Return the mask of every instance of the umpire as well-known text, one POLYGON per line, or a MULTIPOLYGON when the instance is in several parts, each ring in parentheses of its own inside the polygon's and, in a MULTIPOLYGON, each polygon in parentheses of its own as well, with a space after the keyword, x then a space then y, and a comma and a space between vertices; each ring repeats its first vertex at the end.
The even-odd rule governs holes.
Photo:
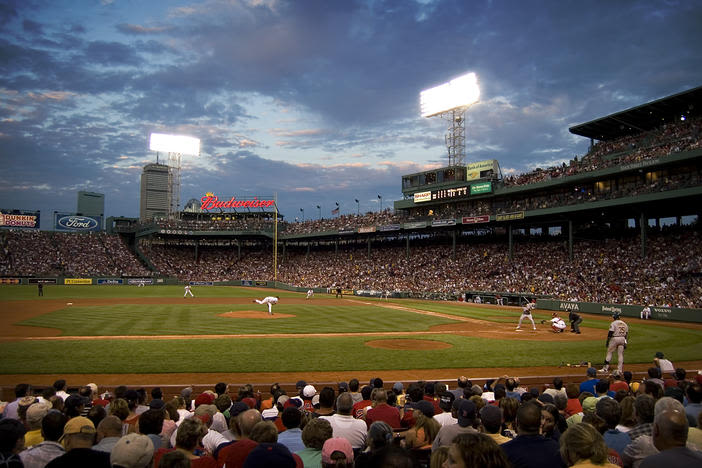
POLYGON ((583 320, 580 315, 573 311, 569 311, 569 320, 571 327, 571 333, 575 333, 579 334, 581 333, 579 325, 581 324, 583 320))

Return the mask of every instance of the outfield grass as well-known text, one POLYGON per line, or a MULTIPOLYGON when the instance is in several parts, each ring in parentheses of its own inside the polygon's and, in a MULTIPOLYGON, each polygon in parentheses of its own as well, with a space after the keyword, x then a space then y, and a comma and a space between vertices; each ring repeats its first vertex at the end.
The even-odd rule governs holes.
MULTIPOLYGON (((44 298, 36 298, 36 286, 0 286, 0 300, 39 300, 60 299, 77 304, 18 323, 23 325, 58 328, 64 336, 106 336, 105 340, 31 341, 0 341, 0 373, 161 373, 184 372, 296 372, 362 370, 392 370, 483 367, 554 366, 563 362, 602 361, 605 353, 604 337, 608 321, 586 320, 587 330, 597 330, 598 338, 591 341, 556 342, 533 340, 499 340, 439 333, 422 335, 395 335, 391 337, 439 341, 450 344, 451 348, 428 350, 395 350, 372 348, 365 343, 380 337, 360 336, 212 339, 208 338, 164 340, 110 339, 108 335, 175 335, 348 333, 428 331, 432 326, 453 322, 450 318, 423 315, 408 311, 384 308, 374 300, 360 299, 369 305, 352 305, 345 300, 333 305, 315 304, 314 300, 299 304, 284 303, 286 297, 304 297, 299 293, 275 292, 282 300, 273 311, 295 317, 267 320, 218 317, 223 312, 259 309, 265 314, 265 307, 253 304, 196 304, 185 299, 183 304, 149 305, 121 304, 119 299, 139 297, 182 298, 183 288, 175 286, 149 286, 142 288, 123 286, 47 286, 44 298), (80 299, 111 299, 108 306, 80 307, 80 299)), ((659 322, 630 324, 630 345, 626 352, 626 363, 650 363, 655 351, 662 351, 675 362, 702 359, 702 331, 668 326, 659 322)), ((519 313, 514 310, 470 306, 465 304, 403 300, 395 302, 405 307, 491 322, 498 328, 513 327, 519 313)), ((267 295, 259 290, 228 287, 193 287, 196 297, 252 298, 267 295)), ((536 312, 536 319, 547 318, 550 314, 536 312)), ((3 315, 12 314, 4 306, 3 315)))

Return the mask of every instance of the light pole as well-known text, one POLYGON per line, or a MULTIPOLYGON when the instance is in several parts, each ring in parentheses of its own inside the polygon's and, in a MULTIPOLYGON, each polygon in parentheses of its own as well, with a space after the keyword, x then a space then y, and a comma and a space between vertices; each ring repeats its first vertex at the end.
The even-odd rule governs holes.
POLYGON ((321 220, 321 206, 319 205, 316 206, 318 210, 319 219, 321 220))
POLYGON ((305 221, 304 208, 300 208, 300 212, 302 213, 302 218, 303 222, 305 221))
POLYGON ((338 202, 335 202, 336 206, 336 210, 337 216, 340 216, 340 206, 338 202))
POLYGON ((360 204, 358 199, 355 199, 355 201, 357 204, 357 216, 360 216, 360 204))
POLYGON ((380 211, 382 211, 382 200, 383 200, 381 195, 379 193, 377 196, 380 201, 380 211))

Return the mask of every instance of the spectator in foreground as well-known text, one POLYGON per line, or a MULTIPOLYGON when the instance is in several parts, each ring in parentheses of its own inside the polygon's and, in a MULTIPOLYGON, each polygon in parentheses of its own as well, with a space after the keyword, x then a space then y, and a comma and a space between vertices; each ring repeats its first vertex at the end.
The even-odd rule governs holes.
POLYGON ((510 468, 510 463, 504 453, 493 439, 484 434, 478 433, 465 433, 457 436, 449 447, 448 459, 444 466, 449 467, 458 467, 505 468, 510 468))
POLYGON ((304 466, 321 466, 322 454, 322 449, 325 441, 333 437, 333 431, 331 425, 326 419, 316 418, 311 420, 307 423, 302 431, 302 440, 305 446, 302 450, 295 452, 303 461, 304 466))
POLYGON ((353 399, 350 392, 344 392, 337 397, 337 413, 331 416, 322 416, 319 418, 328 420, 333 428, 333 436, 337 438, 340 437, 346 438, 354 449, 362 449, 365 445, 367 430, 366 424, 363 420, 355 419, 351 414, 353 407, 353 399))
POLYGON ((504 451, 514 468, 560 468, 562 463, 559 451, 559 443, 552 439, 546 439, 539 433, 541 425, 541 409, 538 403, 526 403, 519 407, 516 418, 517 432, 517 437, 505 443, 500 446, 504 451))
POLYGON ((122 435, 122 423, 118 417, 113 415, 108 415, 97 425, 97 444, 93 445, 93 450, 96 450, 110 453, 122 435))
POLYGON ((354 452, 348 440, 344 438, 329 438, 324 444, 322 451, 322 468, 339 468, 343 467, 352 468, 354 467, 354 452))
POLYGON ((450 445, 456 436, 463 433, 474 432, 478 431, 473 427, 476 417, 476 406, 472 401, 464 399, 459 399, 454 401, 455 407, 455 414, 458 424, 442 426, 432 444, 432 450, 436 450, 439 446, 446 446, 450 445))
POLYGON ((110 455, 110 461, 113 468, 121 467, 124 468, 143 468, 152 467, 151 463, 154 455, 154 447, 152 441, 148 436, 134 433, 130 433, 122 437, 114 447, 110 455))
POLYGON ((702 466, 702 452, 689 449, 686 445, 689 426, 684 412, 677 410, 666 410, 656 415, 653 430, 653 443, 660 453, 646 457, 641 464, 641 468, 682 467, 702 466))
POLYGON ((64 426, 67 424, 67 419, 64 414, 56 410, 51 410, 46 414, 42 420, 42 434, 44 441, 21 452, 20 457, 26 468, 42 468, 53 459, 65 454, 65 449, 58 441, 62 438, 64 426))
POLYGON ((0 421, 0 461, 8 468, 22 468, 23 464, 18 454, 24 449, 24 438, 26 430, 23 424, 16 419, 10 418, 5 418, 0 421))
POLYGON ((602 436, 593 426, 587 423, 577 423, 569 428, 560 438, 560 454, 562 459, 568 467, 576 465, 579 467, 594 467, 617 468, 617 466, 607 462, 608 453, 608 449, 602 436))
POLYGON ((110 468, 110 457, 109 453, 92 450, 94 440, 96 432, 95 428, 91 420, 81 416, 77 416, 69 420, 64 427, 63 434, 61 440, 66 450, 65 454, 58 457, 51 461, 46 468, 71 468, 79 466, 88 466, 98 468, 104 467, 110 468))

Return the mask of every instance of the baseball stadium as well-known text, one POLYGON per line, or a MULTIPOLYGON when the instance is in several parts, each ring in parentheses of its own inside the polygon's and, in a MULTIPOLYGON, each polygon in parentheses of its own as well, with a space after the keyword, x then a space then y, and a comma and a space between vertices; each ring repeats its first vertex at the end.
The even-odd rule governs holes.
POLYGON ((702 128, 702 86, 568 128, 572 134, 591 140, 588 152, 560 165, 504 177, 498 159, 462 164, 401 176, 402 197, 385 210, 304 221, 288 222, 271 197, 237 199, 230 194, 205 193, 174 216, 153 210, 148 218, 103 218, 83 213, 55 214, 54 230, 39 230, 39 212, 4 208, 0 217, 0 356, 0 401, 15 401, 17 384, 28 384, 36 395, 55 391, 77 392, 94 382, 102 398, 113 398, 120 388, 149 390, 159 387, 167 400, 191 388, 193 398, 223 381, 233 396, 247 388, 264 401, 274 383, 292 396, 299 391, 296 382, 339 391, 353 381, 363 387, 421 387, 429 398, 466 380, 486 392, 505 383, 539 395, 555 384, 581 383, 595 367, 597 379, 615 380, 627 371, 633 394, 651 391, 646 379, 665 380, 665 394, 683 382, 693 383, 702 367, 702 128), (626 336, 612 335, 613 319, 628 326, 626 336), (663 356, 675 366, 671 369, 656 367, 663 356), (619 337, 624 345, 614 350, 608 344, 619 337))

